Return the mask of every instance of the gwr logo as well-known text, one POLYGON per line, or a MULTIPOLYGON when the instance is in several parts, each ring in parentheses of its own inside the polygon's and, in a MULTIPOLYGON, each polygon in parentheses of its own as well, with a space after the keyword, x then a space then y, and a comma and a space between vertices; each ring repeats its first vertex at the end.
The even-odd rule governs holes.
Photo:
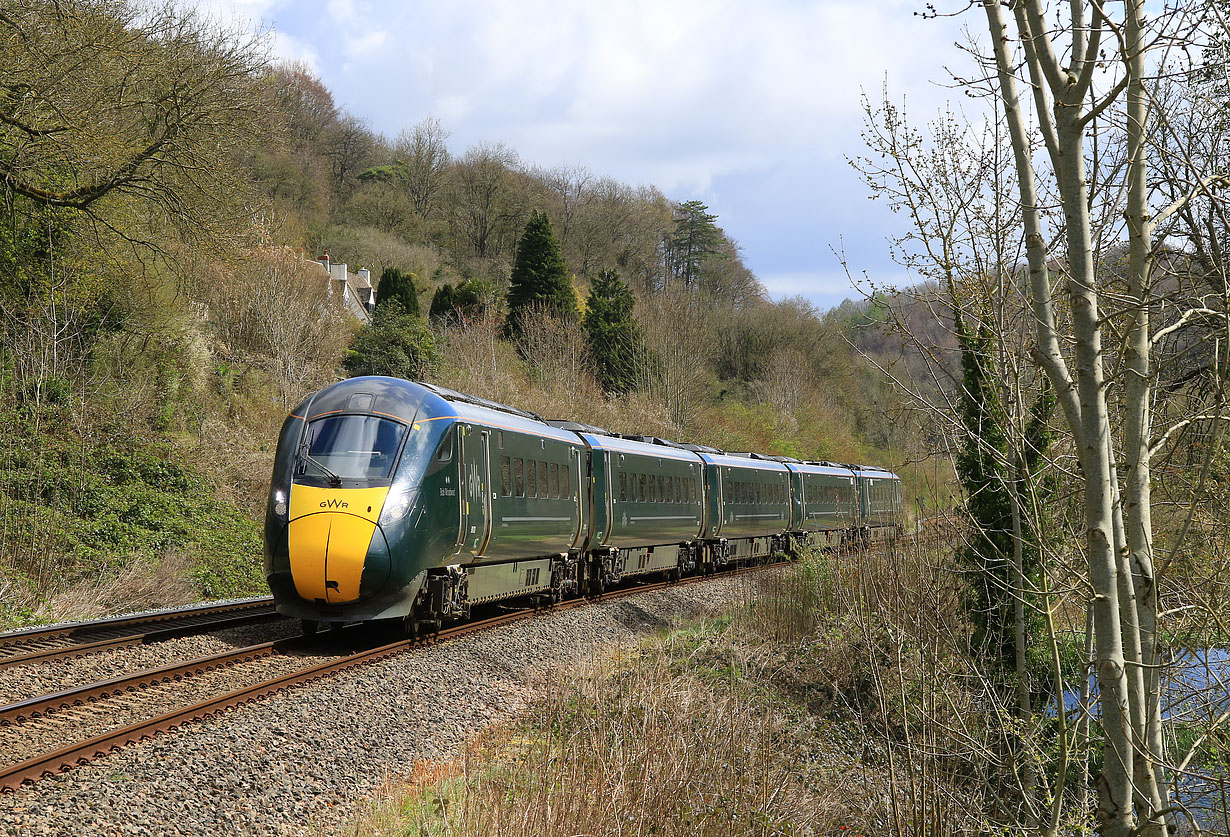
POLYGON ((348 502, 336 499, 331 499, 329 500, 323 501, 319 504, 321 508, 348 508, 348 502))

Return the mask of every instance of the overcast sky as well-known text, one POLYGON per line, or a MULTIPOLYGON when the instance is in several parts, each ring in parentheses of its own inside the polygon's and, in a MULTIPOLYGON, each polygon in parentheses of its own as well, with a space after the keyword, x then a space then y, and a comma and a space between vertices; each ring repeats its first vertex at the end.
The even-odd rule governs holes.
POLYGON ((925 7, 921 0, 827 0, 823 2, 700 0, 514 0, 326 0, 201 0, 216 15, 258 21, 273 30, 276 54, 305 61, 320 75, 340 105, 389 137, 431 115, 441 120, 457 155, 476 142, 503 141, 533 165, 579 164, 631 184, 654 184, 673 200, 705 201, 774 298, 802 294, 824 309, 858 293, 848 282, 833 251, 843 248, 851 267, 883 282, 903 279, 889 258, 885 239, 905 221, 866 198, 867 191, 845 159, 861 152, 861 93, 877 98, 885 82, 916 120, 930 119, 954 93, 945 87, 945 65, 962 67, 965 59, 955 46, 962 25, 978 26, 980 19, 924 20, 914 14, 925 7))

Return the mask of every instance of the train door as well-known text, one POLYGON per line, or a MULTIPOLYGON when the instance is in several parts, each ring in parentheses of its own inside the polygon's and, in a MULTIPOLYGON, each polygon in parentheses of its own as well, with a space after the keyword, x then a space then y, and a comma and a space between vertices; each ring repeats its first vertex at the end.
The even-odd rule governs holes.
POLYGON ((586 463, 589 457, 584 456, 583 452, 574 447, 570 447, 570 468, 575 467, 576 478, 571 485, 576 514, 576 527, 573 534, 572 547, 578 547, 582 545, 586 535, 584 510, 591 496, 593 475, 589 473, 586 463))
POLYGON ((489 430, 476 432, 472 425, 463 425, 458 427, 458 441, 461 485, 459 555, 465 551, 481 557, 490 536, 490 465, 489 430))

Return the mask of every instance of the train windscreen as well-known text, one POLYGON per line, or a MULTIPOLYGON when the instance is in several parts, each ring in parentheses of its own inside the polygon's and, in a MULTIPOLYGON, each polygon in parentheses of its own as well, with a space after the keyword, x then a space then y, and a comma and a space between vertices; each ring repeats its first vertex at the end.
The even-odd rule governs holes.
POLYGON ((406 428, 400 423, 372 416, 345 415, 319 419, 309 424, 303 450, 305 464, 325 473, 330 478, 353 480, 381 480, 389 478, 406 428))

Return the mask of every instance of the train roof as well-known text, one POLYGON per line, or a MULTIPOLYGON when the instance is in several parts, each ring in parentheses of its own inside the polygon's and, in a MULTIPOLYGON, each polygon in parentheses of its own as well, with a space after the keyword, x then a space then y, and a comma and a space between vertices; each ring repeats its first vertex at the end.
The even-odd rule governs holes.
POLYGON ((579 435, 571 431, 553 427, 543 422, 513 413, 504 412, 474 403, 455 402, 452 404, 457 418, 498 429, 526 433, 580 446, 584 444, 579 435))
POLYGON ((812 474, 840 476, 853 478, 856 472, 853 466, 844 466, 826 462, 797 462, 786 463, 786 467, 793 472, 812 474))
POLYGON ((572 444, 587 444, 592 448, 688 462, 707 462, 711 464, 776 472, 793 471, 805 473, 847 475, 853 473, 865 478, 900 479, 897 474, 877 466, 837 463, 825 461, 801 461, 793 457, 765 455, 753 452, 726 452, 704 445, 677 442, 659 437, 612 433, 600 427, 573 421, 548 421, 535 413, 433 384, 380 376, 364 376, 344 380, 326 387, 311 395, 294 410, 293 415, 309 420, 336 413, 375 413, 410 423, 415 421, 461 419, 497 428, 538 435, 572 444))
POLYGON ((380 376, 363 376, 339 381, 312 394, 291 413, 308 421, 332 414, 353 413, 369 413, 385 416, 409 423, 418 420, 447 414, 449 407, 443 399, 423 386, 395 378, 380 376))
POLYGON ((859 476, 873 478, 900 480, 900 476, 892 472, 887 469, 876 466, 860 465, 854 465, 853 468, 859 476))
POLYGON ((704 461, 721 466, 785 473, 787 469, 786 465, 759 455, 753 457, 746 454, 700 453, 699 455, 704 461))
POLYGON ((700 464, 701 460, 700 456, 679 446, 658 444, 654 442, 646 442, 636 438, 582 433, 581 436, 589 446, 596 450, 608 450, 617 452, 700 464))

